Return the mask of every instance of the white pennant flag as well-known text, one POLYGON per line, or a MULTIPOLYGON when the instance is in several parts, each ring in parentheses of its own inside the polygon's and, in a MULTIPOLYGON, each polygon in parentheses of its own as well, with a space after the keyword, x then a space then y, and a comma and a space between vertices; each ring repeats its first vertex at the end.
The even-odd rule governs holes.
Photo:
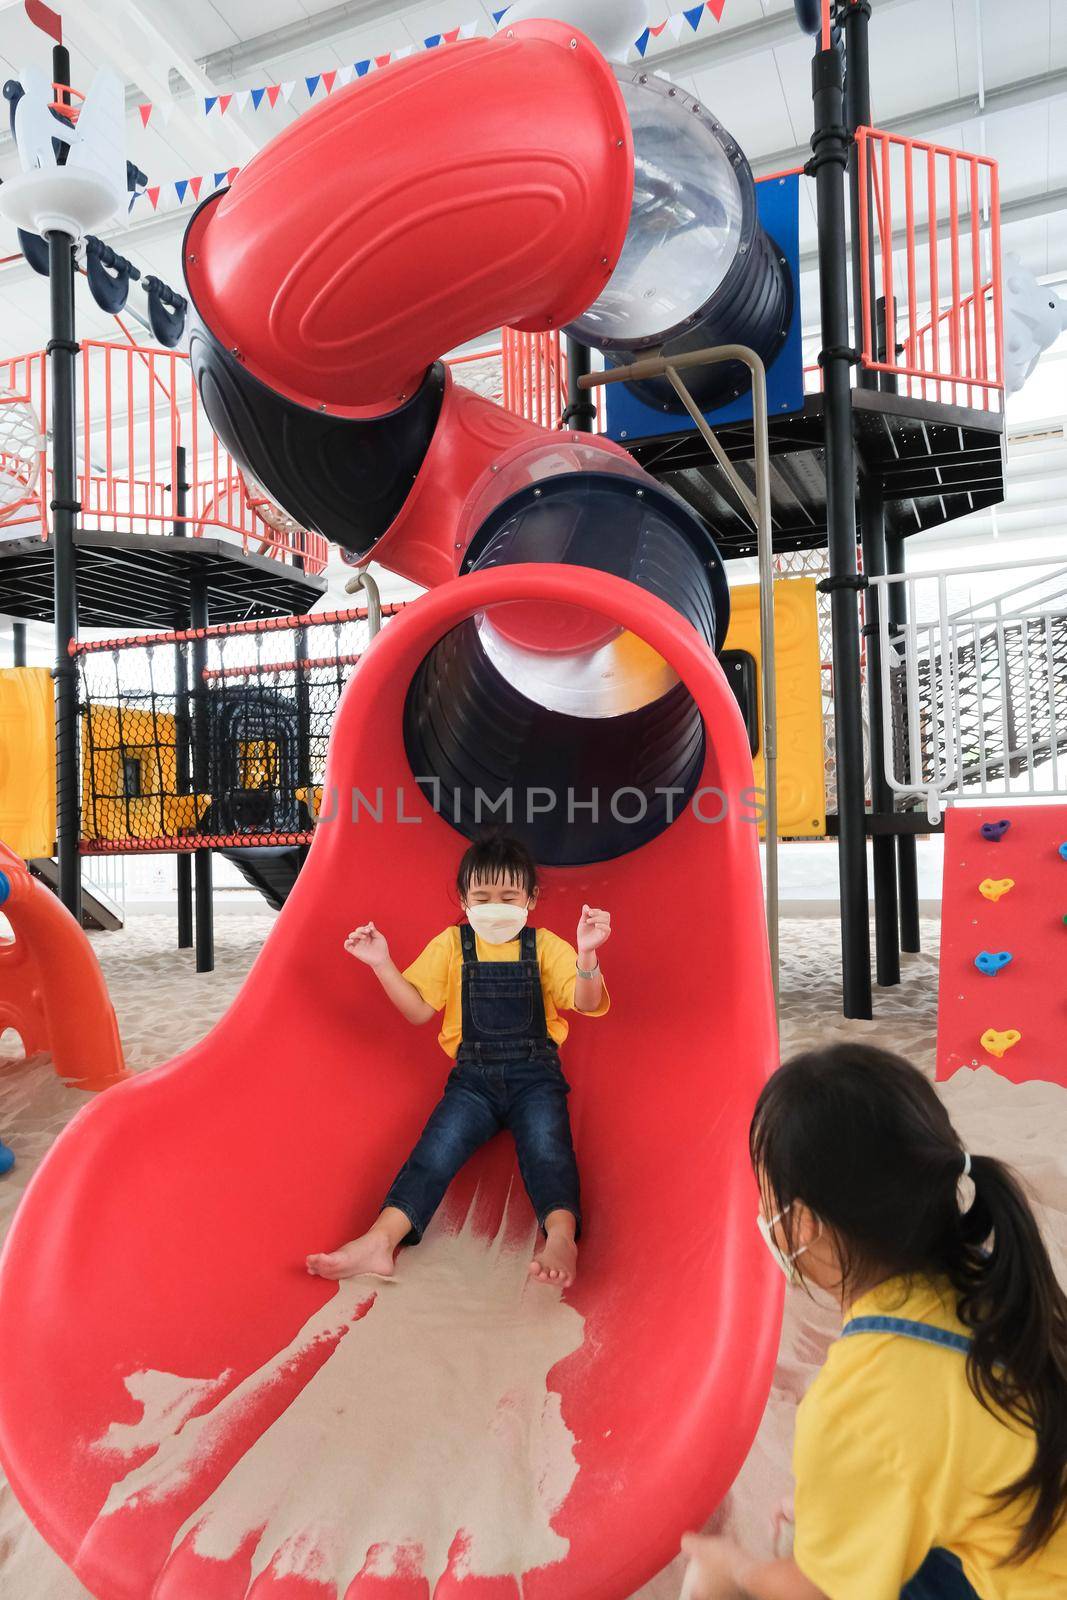
POLYGON ((344 65, 339 68, 337 72, 337 83, 341 85, 346 85, 350 83, 354 76, 354 67, 351 65, 344 65))
POLYGON ((685 19, 682 14, 678 13, 670 16, 668 20, 668 30, 674 39, 678 39, 681 35, 682 30, 685 25, 685 19))
POLYGON ((295 89, 295 80, 291 80, 281 84, 282 94, 284 99, 288 104, 295 89))
POLYGON ((414 46, 409 44, 398 49, 392 52, 392 60, 398 60, 403 59, 413 54, 414 46))
POLYGON ((157 115, 161 116, 165 126, 169 124, 174 110, 174 102, 170 99, 165 99, 153 103, 153 115, 157 115))
POLYGON ((251 90, 246 89, 237 92, 235 96, 238 105, 239 111, 243 112, 247 109, 251 96, 251 90))
POLYGON ((473 37, 477 32, 479 25, 477 19, 463 24, 460 29, 460 37, 466 39, 473 37))

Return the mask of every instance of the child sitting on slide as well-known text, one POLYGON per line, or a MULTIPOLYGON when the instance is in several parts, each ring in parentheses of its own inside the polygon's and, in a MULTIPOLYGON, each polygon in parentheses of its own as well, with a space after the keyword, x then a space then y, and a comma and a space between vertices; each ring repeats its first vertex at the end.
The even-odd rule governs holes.
POLYGON ((798 1410, 794 1452, 796 1538, 791 1559, 761 1562, 729 1540, 688 1536, 685 1600, 1053 1600, 1067 1595, 1067 1306, 1029 1202, 1012 1172, 995 1158, 967 1154, 933 1085, 912 1065, 875 1047, 841 1044, 796 1057, 771 1078, 758 1102, 751 1130, 751 1154, 763 1199, 759 1227, 791 1284, 817 1287, 841 1303, 844 1329, 798 1410))
POLYGON ((534 1280, 566 1289, 574 1282, 581 1222, 579 1183, 559 1050, 569 1031, 562 1012, 573 1009, 590 1016, 602 1016, 610 1006, 597 954, 610 935, 609 913, 583 905, 576 949, 547 929, 525 926, 538 897, 537 869, 525 846, 511 837, 495 836, 473 844, 462 858, 456 883, 467 921, 444 929, 402 974, 393 963, 385 937, 371 922, 353 930, 344 944, 349 953, 371 967, 387 995, 410 1022, 421 1025, 443 1009, 439 1044, 456 1063, 442 1098, 388 1194, 383 1211, 367 1233, 334 1252, 307 1256, 308 1271, 332 1280, 368 1273, 392 1275, 396 1248, 420 1240, 454 1176, 473 1153, 504 1127, 514 1135, 521 1174, 545 1240, 528 1269, 534 1280))

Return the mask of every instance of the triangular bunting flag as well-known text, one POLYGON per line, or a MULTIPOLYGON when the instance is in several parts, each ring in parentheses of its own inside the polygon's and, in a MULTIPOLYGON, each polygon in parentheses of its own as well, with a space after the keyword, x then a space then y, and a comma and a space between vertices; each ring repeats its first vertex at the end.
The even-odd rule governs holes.
POLYGON ((439 32, 423 38, 424 47, 428 50, 438 47, 442 41, 442 36, 439 32))
POLYGON ((305 80, 309 97, 313 97, 321 80, 321 74, 306 77, 305 80))
POLYGON ((387 66, 392 58, 392 53, 385 53, 374 58, 376 64, 379 69, 387 66))
POLYGON ((290 80, 281 84, 281 89, 284 100, 288 103, 295 89, 295 80, 290 80))
POLYGON ((457 28, 444 32, 442 36, 445 43, 455 43, 459 37, 460 30, 457 26, 457 28))
POLYGON ((243 112, 247 109, 251 96, 251 91, 246 89, 235 93, 239 111, 243 112))
POLYGON ((153 106, 149 103, 143 103, 138 106, 138 110, 143 127, 147 129, 151 117, 153 106))
POLYGON ((367 75, 371 68, 372 62, 367 59, 354 63, 354 70, 357 76, 361 78, 367 75))
POLYGON ((220 114, 225 115, 233 99, 233 94, 229 93, 220 97, 219 104, 220 114))
POLYGON ((153 109, 154 114, 161 116, 165 125, 169 125, 174 109, 174 103, 170 100, 165 100, 162 102, 154 104, 153 109))
POLYGON ((232 184, 240 170, 239 166, 234 166, 227 170, 226 177, 228 182, 232 184))
POLYGON ((253 110, 258 110, 263 99, 267 92, 266 87, 251 89, 250 96, 253 110))
POLYGON ((680 14, 673 14, 667 21, 668 30, 675 39, 679 38, 684 24, 684 17, 680 14))
POLYGON ((267 87, 265 91, 271 108, 275 107, 281 91, 280 84, 275 84, 267 87))
POLYGON ((646 27, 635 43, 635 47, 639 55, 644 57, 650 40, 650 29, 646 27))
POLYGON ((493 11, 492 15, 494 23, 499 25, 502 19, 510 7, 506 6, 502 9, 493 11))
POLYGON ((685 18, 689 23, 694 32, 698 30, 700 23, 705 11, 705 5, 702 0, 702 3, 691 8, 685 9, 683 13, 685 18))
POLYGON ((668 19, 655 26, 651 26, 648 30, 651 36, 656 38, 660 37, 668 25, 668 19))
POLYGON ((332 93, 337 78, 337 74, 336 70, 331 70, 322 73, 322 82, 327 94, 332 93))
POLYGON ((175 180, 174 186, 177 196, 179 204, 183 204, 189 184, 189 179, 175 180))
POLYGON ((146 189, 146 193, 154 211, 157 209, 160 195, 160 186, 154 186, 146 189))
POLYGON ((478 26, 477 20, 472 20, 462 25, 460 31, 460 36, 465 39, 471 38, 476 34, 478 26))
POLYGON ((221 186, 226 179, 227 175, 225 171, 216 171, 214 174, 214 182, 213 187, 216 189, 221 186))
POLYGON ((195 199, 199 200, 203 177, 199 175, 189 179, 189 186, 195 199))
POLYGON ((414 47, 408 44, 393 52, 392 60, 398 60, 406 58, 412 55, 414 47))
POLYGON ((204 98, 205 115, 209 114, 217 102, 218 98, 217 96, 213 96, 204 98))
POLYGON ((342 86, 347 85, 351 82, 354 74, 354 67, 349 65, 345 65, 337 70, 337 80, 342 86))
POLYGON ((725 8, 726 0, 707 0, 707 8, 712 14, 717 22, 721 22, 722 16, 725 8))

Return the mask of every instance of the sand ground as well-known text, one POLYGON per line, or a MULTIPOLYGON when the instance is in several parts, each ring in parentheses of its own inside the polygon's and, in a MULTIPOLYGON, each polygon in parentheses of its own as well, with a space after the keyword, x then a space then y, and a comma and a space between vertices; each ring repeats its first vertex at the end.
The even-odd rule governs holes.
MULTIPOLYGON (((198 978, 190 952, 175 952, 170 917, 139 915, 122 933, 96 936, 94 943, 111 989, 130 1066, 141 1070, 167 1059, 203 1035, 232 1001, 270 925, 270 913, 240 912, 217 920, 217 971, 198 978)), ((878 994, 876 1022, 846 1022, 837 1014, 837 921, 803 919, 783 924, 783 1047, 786 1052, 835 1038, 866 1038, 906 1054, 932 1073, 936 1032, 937 926, 924 924, 924 954, 907 957, 900 989, 878 994)), ((1021 1170, 1037 1199, 1059 1264, 1067 1264, 1067 1091, 1043 1084, 1013 1086, 985 1069, 960 1072, 943 1090, 961 1134, 971 1150, 1004 1156, 1021 1170)), ((836 1330, 835 1316, 798 1294, 790 1295, 775 1382, 760 1432, 738 1481, 713 1521, 757 1550, 769 1550, 771 1509, 788 1493, 793 1412, 836 1330)), ((59 1083, 44 1059, 26 1063, 3 1057, 0 1045, 0 1135, 18 1152, 16 1169, 0 1181, 0 1235, 5 1231, 36 1165, 85 1097, 59 1083)), ((23 1514, 8 1486, 0 1479, 0 1591, 22 1600, 85 1600, 87 1592, 45 1544, 23 1514)), ((640 1600, 676 1600, 681 1583, 677 1563, 641 1590, 640 1600)))

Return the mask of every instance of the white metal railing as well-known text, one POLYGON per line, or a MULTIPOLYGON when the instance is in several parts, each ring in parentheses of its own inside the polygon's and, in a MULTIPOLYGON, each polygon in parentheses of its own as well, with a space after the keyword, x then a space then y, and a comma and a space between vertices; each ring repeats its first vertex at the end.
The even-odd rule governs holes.
POLYGON ((886 781, 904 805, 924 802, 930 822, 939 822, 945 803, 954 799, 1032 796, 1067 798, 1067 567, 1040 558, 1008 565, 872 577, 871 586, 879 596, 880 690, 886 781), (907 621, 899 627, 890 620, 890 600, 895 586, 905 587, 907 621), (954 591, 969 590, 966 605, 954 604, 954 591), (975 588, 989 591, 973 598, 975 588))

